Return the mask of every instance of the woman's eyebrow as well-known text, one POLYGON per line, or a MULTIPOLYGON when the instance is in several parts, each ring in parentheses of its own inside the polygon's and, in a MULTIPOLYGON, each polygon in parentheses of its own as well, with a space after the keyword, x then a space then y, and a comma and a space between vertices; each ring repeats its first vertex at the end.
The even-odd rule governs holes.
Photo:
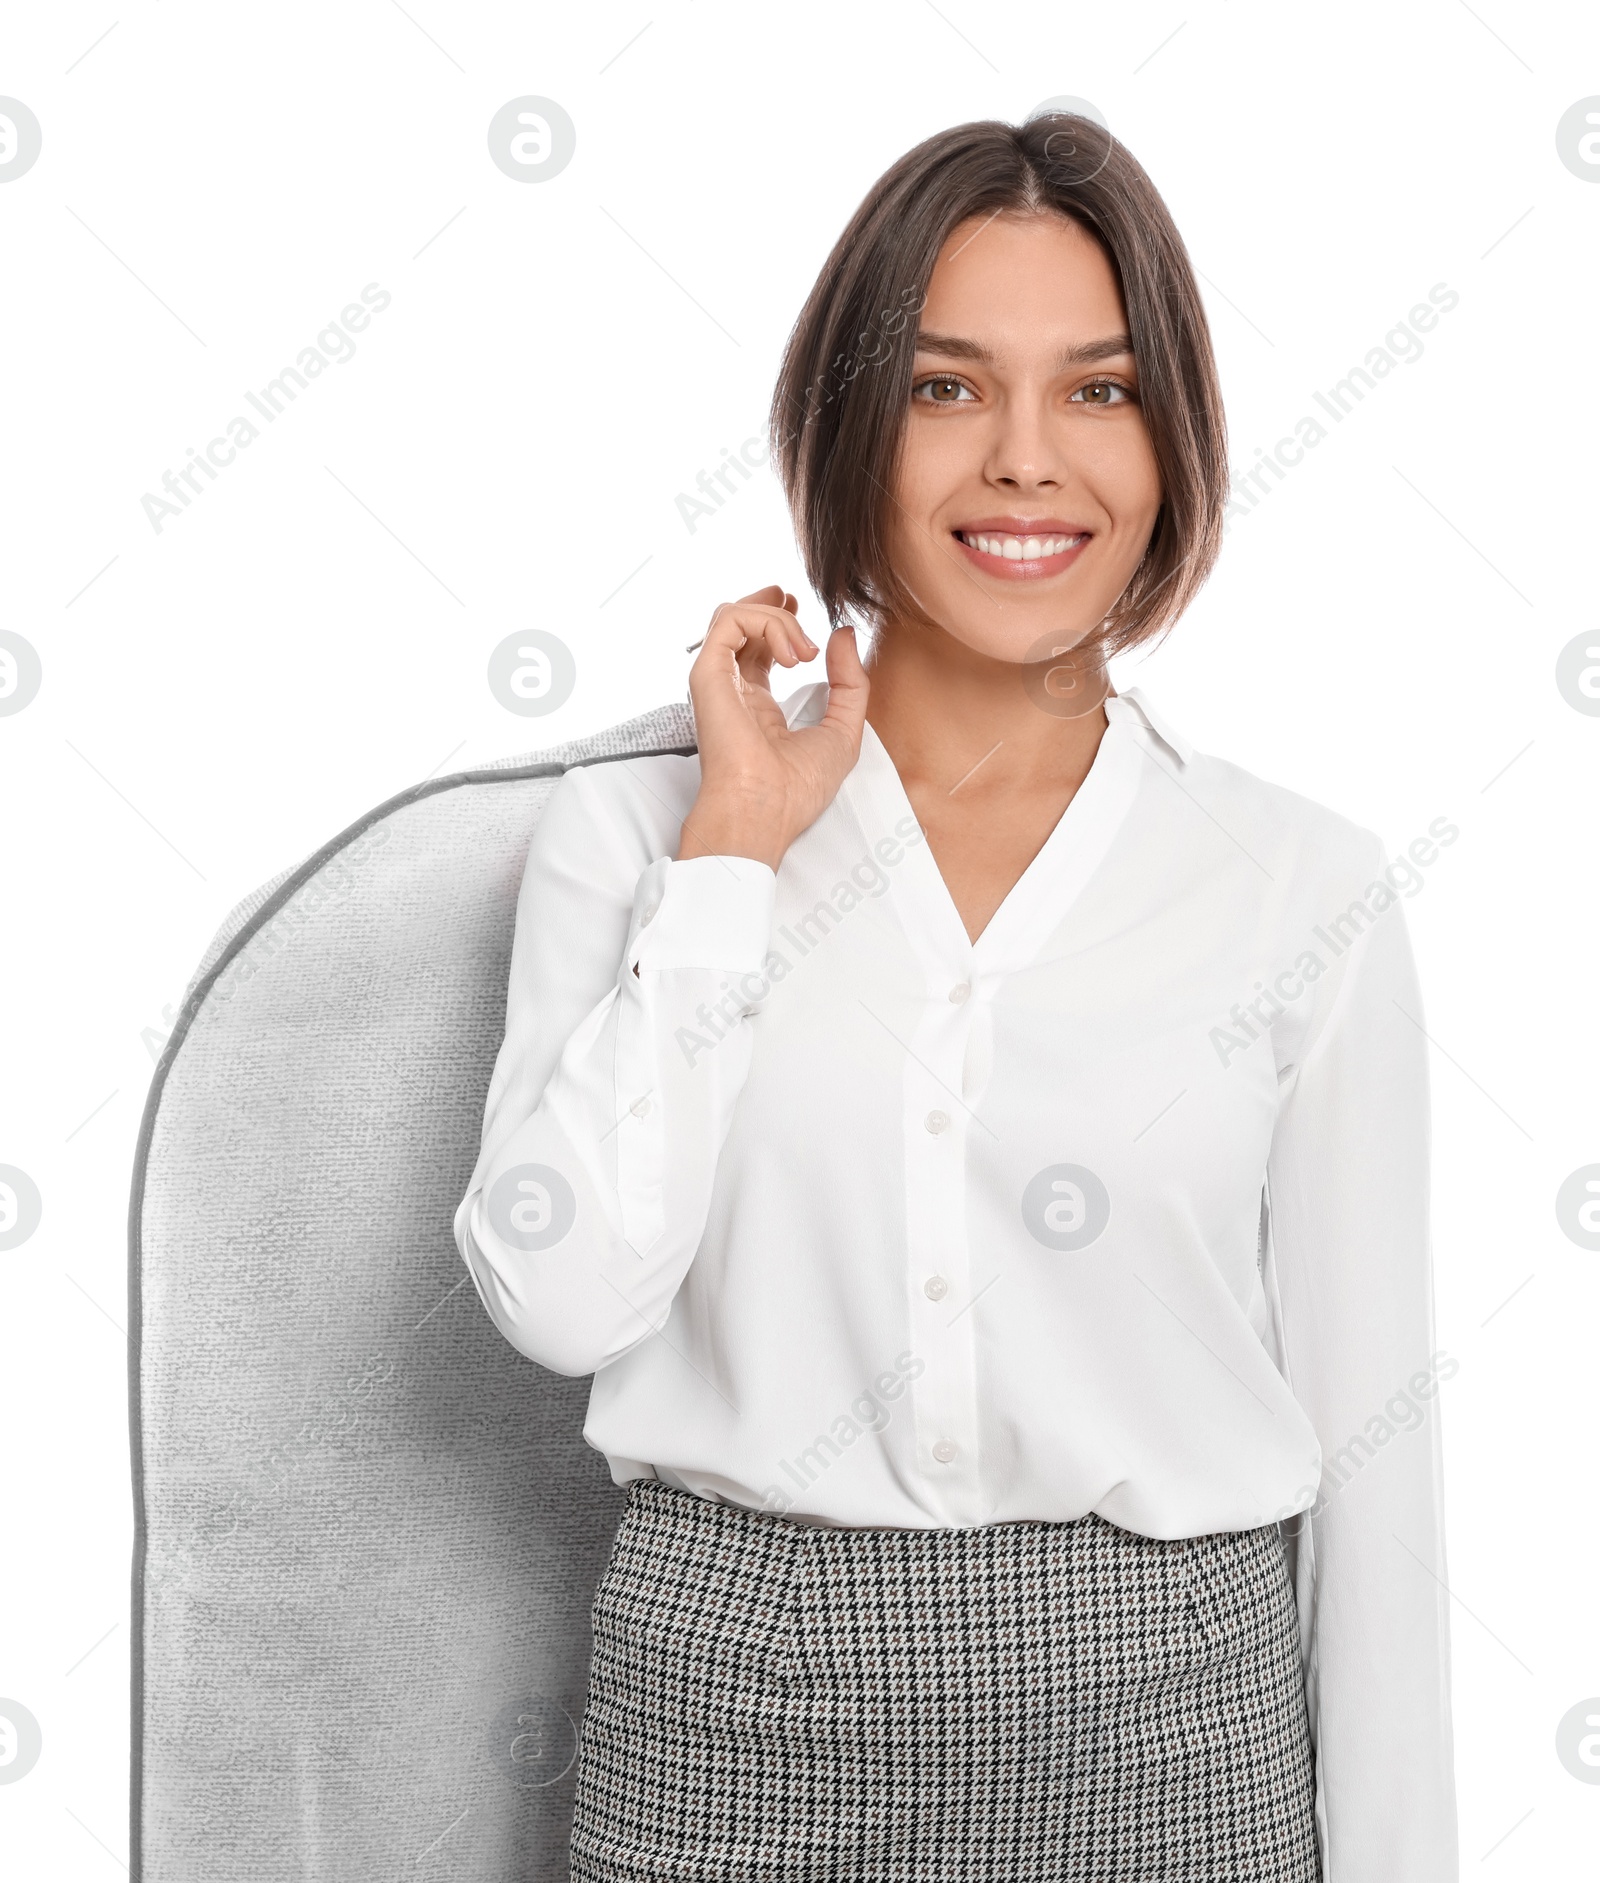
MULTIPOLYGON (((1077 344, 1064 350, 1058 357, 1057 369, 1064 372, 1076 366, 1134 354, 1131 339, 1126 333, 1117 333, 1077 344)), ((916 351, 994 365, 994 355, 976 340, 922 330, 917 334, 916 351)))
POLYGON ((979 363, 993 364, 993 355, 978 341, 920 330, 916 337, 916 351, 934 353, 953 358, 969 359, 979 363))

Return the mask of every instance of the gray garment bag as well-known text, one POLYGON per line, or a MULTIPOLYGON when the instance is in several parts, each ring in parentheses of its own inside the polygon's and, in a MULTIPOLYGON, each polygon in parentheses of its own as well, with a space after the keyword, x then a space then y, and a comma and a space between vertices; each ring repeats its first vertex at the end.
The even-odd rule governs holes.
POLYGON ((531 831, 563 770, 597 760, 695 748, 689 707, 675 704, 571 746, 422 784, 386 803, 236 907, 196 971, 151 1086, 135 1158, 130 1216, 130 1406, 133 1467, 131 1877, 137 1883, 553 1883, 568 1877, 566 1852, 590 1647, 590 1608, 626 1500, 581 1434, 590 1381, 554 1376, 514 1350, 486 1316, 452 1238, 452 1219, 477 1159, 488 1079, 501 1041, 516 904, 531 831))

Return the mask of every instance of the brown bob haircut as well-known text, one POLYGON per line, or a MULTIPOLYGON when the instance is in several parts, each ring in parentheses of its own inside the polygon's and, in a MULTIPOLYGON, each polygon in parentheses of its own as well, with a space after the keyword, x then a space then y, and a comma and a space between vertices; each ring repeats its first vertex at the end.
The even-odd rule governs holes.
POLYGON ((1107 256, 1120 288, 1138 371, 1140 402, 1161 478, 1163 499, 1145 554, 1124 592, 1084 645, 1110 655, 1155 635, 1175 621, 1203 583, 1219 553, 1228 482, 1225 418, 1206 316, 1184 244, 1155 186, 1128 150, 1092 119, 1057 113, 1016 126, 1000 121, 971 122, 932 136, 896 162, 871 189, 835 245, 788 339, 770 410, 771 448, 791 509, 807 576, 836 628, 853 616, 874 627, 890 616, 931 626, 890 566, 888 517, 907 417, 917 320, 939 252, 958 224, 1002 213, 1060 214, 1092 234, 1107 256))

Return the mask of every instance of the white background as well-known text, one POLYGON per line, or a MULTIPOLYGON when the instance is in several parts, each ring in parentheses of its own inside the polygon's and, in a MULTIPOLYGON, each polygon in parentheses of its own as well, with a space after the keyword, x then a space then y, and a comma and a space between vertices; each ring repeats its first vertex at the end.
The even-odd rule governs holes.
POLYGON ((7 902, 0 1162, 26 1169, 45 1198, 42 1227, 0 1260, 6 1535, 0 1554, 0 1690, 42 1721, 41 1762, 0 1796, 0 1865, 18 1878, 111 1879, 126 1864, 129 1502, 125 1357, 126 1213, 133 1144, 154 1058, 192 969, 231 904, 391 794, 423 778, 597 729, 684 693, 686 653, 717 601, 781 580, 819 628, 771 471, 764 469, 691 534, 674 499, 762 430, 780 344, 844 220, 886 164, 932 131, 1072 93, 1093 100, 1162 190, 1204 282, 1241 474, 1441 281, 1460 304, 1229 536, 1218 571, 1162 649, 1117 670, 1194 742, 1380 830, 1395 853, 1444 815, 1461 829, 1409 905, 1434 1051, 1438 1341, 1460 1366, 1443 1395, 1464 1877, 1568 1877, 1593 1860, 1600 1796, 1556 1759, 1557 1720, 1599 1689, 1592 1342, 1599 1262, 1557 1227, 1557 1185, 1600 1155, 1595 1096, 1595 790, 1600 728, 1556 690, 1557 652, 1593 626, 1596 238, 1600 191, 1557 160, 1556 122, 1600 83, 1600 16, 1588 9, 1432 0, 1305 7, 1222 2, 981 8, 970 0, 570 8, 380 0, 248 7, 110 0, 12 11, 0 50, 0 85, 43 123, 39 163, 0 191, 5 627, 28 637, 44 662, 39 697, 0 724, 7 902), (336 366, 157 534, 140 505, 372 281, 393 299, 336 366), (522 185, 489 162, 485 129, 498 106, 526 92, 559 100, 577 125, 577 156, 558 178, 522 185), (487 689, 489 651, 529 626, 557 632, 577 655, 577 689, 556 714, 517 719, 487 689))

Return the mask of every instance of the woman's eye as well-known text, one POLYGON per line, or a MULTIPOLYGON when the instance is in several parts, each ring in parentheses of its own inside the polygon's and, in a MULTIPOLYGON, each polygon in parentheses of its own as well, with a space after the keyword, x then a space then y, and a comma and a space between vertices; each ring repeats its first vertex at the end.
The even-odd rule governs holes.
POLYGON ((972 397, 970 390, 956 377, 945 375, 935 375, 917 382, 913 388, 913 397, 926 394, 922 402, 935 403, 956 403, 972 397))
POLYGON ((1082 394, 1082 402, 1093 405, 1107 406, 1128 401, 1133 396, 1131 389, 1116 381, 1102 380, 1081 388, 1071 396, 1076 400, 1082 394))

